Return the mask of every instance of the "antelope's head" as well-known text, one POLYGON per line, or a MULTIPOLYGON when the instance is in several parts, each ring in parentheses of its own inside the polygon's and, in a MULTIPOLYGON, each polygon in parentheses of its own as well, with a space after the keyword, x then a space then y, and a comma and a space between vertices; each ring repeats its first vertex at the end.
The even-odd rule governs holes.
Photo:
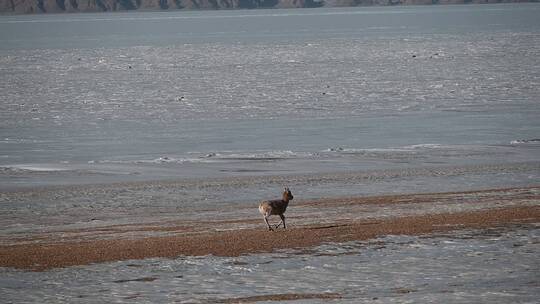
POLYGON ((292 200, 295 197, 292 194, 292 193, 288 187, 285 187, 282 195, 283 196, 283 200, 286 201, 292 200))

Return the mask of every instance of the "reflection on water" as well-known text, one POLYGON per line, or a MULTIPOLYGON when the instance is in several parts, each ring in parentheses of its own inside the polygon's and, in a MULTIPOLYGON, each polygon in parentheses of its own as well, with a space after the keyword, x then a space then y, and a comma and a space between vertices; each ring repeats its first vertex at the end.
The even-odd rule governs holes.
POLYGON ((175 259, 153 259, 74 267, 35 273, 3 269, 0 281, 0 289, 6 302, 44 301, 62 303, 133 302, 226 303, 231 299, 259 300, 277 298, 289 295, 289 299, 309 299, 309 303, 326 302, 333 299, 340 303, 357 303, 361 301, 373 301, 379 303, 435 302, 440 303, 483 303, 536 302, 538 295, 538 253, 540 249, 540 230, 538 225, 523 225, 510 228, 496 228, 478 231, 473 230, 454 232, 431 236, 389 236, 369 241, 340 244, 327 244, 311 249, 287 250, 269 254, 250 255, 233 258, 213 257, 182 257, 175 259))

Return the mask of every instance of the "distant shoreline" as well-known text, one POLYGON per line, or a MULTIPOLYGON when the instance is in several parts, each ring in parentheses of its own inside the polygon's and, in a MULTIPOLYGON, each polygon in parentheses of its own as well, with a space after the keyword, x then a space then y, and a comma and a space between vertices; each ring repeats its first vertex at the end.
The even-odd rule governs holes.
POLYGON ((8 0, 0 0, 0 15, 36 14, 53 13, 74 13, 97 12, 142 11, 171 11, 194 10, 223 10, 256 9, 304 8, 333 7, 357 7, 380 6, 423 5, 481 4, 518 3, 538 3, 540 0, 157 0, 153 1, 147 0, 92 0, 88 1, 74 0, 24 0, 20 1, 8 0))
POLYGON ((294 248, 309 248, 329 242, 342 242, 366 240, 386 235, 418 235, 466 229, 483 229, 493 227, 503 227, 531 223, 540 223, 540 187, 485 190, 448 193, 416 194, 315 200, 296 202, 288 212, 290 229, 269 232, 255 213, 255 207, 248 209, 250 216, 236 219, 206 220, 136 224, 83 228, 76 231, 65 231, 62 235, 74 237, 48 238, 46 234, 37 233, 24 240, 15 235, 12 240, 5 239, 0 247, 0 267, 11 267, 35 271, 43 271, 56 268, 124 260, 160 257, 171 258, 182 256, 202 256, 206 255, 231 256, 270 252, 281 249, 294 248), (358 220, 350 219, 351 213, 356 214, 361 206, 380 210, 382 215, 358 220), (413 215, 390 216, 390 210, 397 208, 418 209, 424 211, 413 215), (457 201, 465 207, 453 211, 447 208, 457 201), (75 237, 78 233, 86 238, 75 237), (332 214, 327 217, 320 214, 332 214))

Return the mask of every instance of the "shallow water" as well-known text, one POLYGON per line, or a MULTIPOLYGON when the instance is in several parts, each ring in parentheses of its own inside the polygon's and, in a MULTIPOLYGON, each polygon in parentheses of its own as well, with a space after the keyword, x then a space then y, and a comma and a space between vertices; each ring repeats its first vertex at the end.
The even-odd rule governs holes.
MULTIPOLYGON (((328 244, 307 250, 289 250, 268 254, 248 255, 234 258, 214 257, 182 257, 175 259, 151 259, 66 268, 37 273, 3 269, 0 281, 0 290, 6 303, 45 301, 60 303, 140 302, 217 303, 226 299, 277 294, 311 294, 334 293, 342 297, 333 301, 340 303, 357 303, 362 300, 377 303, 412 303, 416 302, 459 303, 535 303, 539 295, 539 266, 537 254, 540 249, 540 230, 537 225, 518 225, 511 228, 495 228, 481 231, 469 230, 430 236, 389 236, 369 241, 340 244, 328 244)), ((329 300, 309 299, 309 303, 328 302, 329 300)))

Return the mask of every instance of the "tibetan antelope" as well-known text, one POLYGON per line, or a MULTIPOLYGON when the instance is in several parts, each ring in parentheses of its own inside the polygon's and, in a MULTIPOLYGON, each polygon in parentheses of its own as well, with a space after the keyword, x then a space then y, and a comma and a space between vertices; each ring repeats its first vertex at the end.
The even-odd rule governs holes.
POLYGON ((279 215, 281 219, 281 222, 275 226, 276 230, 283 222, 283 228, 286 229, 285 219, 284 212, 285 212, 289 202, 291 200, 294 198, 291 192, 288 187, 285 187, 282 196, 282 200, 266 200, 261 202, 259 206, 259 212, 263 215, 265 223, 267 224, 269 230, 271 231, 273 230, 268 221, 268 217, 271 215, 279 215))

